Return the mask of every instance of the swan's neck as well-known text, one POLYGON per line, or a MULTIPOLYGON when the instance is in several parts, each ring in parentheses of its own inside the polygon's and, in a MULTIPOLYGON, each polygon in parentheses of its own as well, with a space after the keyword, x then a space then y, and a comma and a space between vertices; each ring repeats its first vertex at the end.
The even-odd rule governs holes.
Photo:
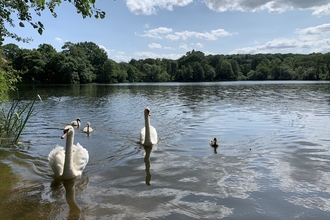
POLYGON ((90 131, 90 127, 91 126, 87 125, 87 133, 91 132, 90 131))
POLYGON ((71 179, 75 177, 75 175, 73 169, 73 154, 72 150, 74 139, 74 134, 72 133, 67 135, 66 144, 65 156, 64 169, 62 177, 64 179, 71 179))
POLYGON ((149 116, 148 114, 145 114, 145 143, 143 144, 147 145, 151 145, 150 129, 150 125, 149 116))

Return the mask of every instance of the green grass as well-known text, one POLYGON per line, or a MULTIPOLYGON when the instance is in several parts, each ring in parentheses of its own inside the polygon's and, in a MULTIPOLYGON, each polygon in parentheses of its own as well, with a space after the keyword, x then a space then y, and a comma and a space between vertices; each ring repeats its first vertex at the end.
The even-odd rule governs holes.
POLYGON ((7 113, 3 107, 2 109, 0 119, 1 120, 0 125, 0 131, 1 139, 4 140, 9 140, 13 142, 14 143, 16 143, 24 128, 28 120, 32 114, 34 110, 34 106, 35 100, 29 102, 29 103, 22 107, 19 104, 20 100, 14 100, 11 105, 7 113))

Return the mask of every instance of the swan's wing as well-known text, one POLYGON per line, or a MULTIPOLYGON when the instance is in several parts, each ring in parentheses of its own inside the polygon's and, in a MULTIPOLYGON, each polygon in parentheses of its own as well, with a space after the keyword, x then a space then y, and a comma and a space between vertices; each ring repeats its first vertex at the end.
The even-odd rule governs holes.
POLYGON ((49 164, 54 173, 56 177, 60 177, 63 174, 65 157, 65 152, 64 147, 60 146, 57 145, 49 154, 48 156, 49 164))
MULTIPOLYGON (((87 133, 88 131, 88 129, 87 131, 88 127, 85 127, 83 130, 83 132, 87 133)), ((93 130, 90 126, 89 129, 89 133, 93 132, 93 130)))
POLYGON ((150 126, 150 133, 151 143, 153 144, 157 144, 158 140, 158 137, 156 129, 152 126, 150 126))
POLYGON ((80 122, 74 121, 73 120, 70 124, 70 125, 75 126, 80 126, 80 122))
POLYGON ((145 140, 145 128, 144 126, 141 130, 140 135, 140 143, 143 144, 144 144, 145 140))
POLYGON ((84 169, 87 164, 89 160, 89 156, 88 151, 84 148, 78 143, 76 144, 78 145, 73 145, 73 165, 76 171, 81 173, 83 169, 84 169))

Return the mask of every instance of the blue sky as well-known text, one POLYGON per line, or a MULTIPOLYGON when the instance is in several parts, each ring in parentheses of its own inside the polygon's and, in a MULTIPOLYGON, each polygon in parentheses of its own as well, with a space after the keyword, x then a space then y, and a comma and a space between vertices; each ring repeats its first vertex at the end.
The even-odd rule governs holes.
POLYGON ((330 53, 330 0, 115 0, 96 0, 96 7, 106 12, 105 19, 83 18, 76 11, 73 5, 65 1, 56 9, 57 18, 53 18, 48 11, 44 11, 40 18, 36 16, 45 26, 44 34, 39 35, 37 31, 28 25, 24 29, 17 26, 10 30, 23 37, 31 37, 35 39, 30 43, 21 43, 7 38, 3 44, 14 43, 23 48, 32 49, 43 43, 51 44, 58 51, 62 51, 61 47, 68 41, 75 43, 89 41, 96 43, 108 53, 109 58, 119 62, 128 62, 132 59, 159 58, 177 59, 193 49, 207 54, 245 54, 268 53, 301 53, 306 54, 315 52, 330 53))

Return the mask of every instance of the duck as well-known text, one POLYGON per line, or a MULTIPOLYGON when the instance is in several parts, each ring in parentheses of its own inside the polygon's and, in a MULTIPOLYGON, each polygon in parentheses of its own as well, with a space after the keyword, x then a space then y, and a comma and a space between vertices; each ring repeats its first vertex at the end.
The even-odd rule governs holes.
POLYGON ((145 127, 142 128, 140 134, 140 142, 143 146, 148 147, 157 144, 158 140, 158 137, 156 129, 154 127, 150 125, 150 117, 151 115, 149 106, 144 109, 144 111, 145 127))
POLYGON ((94 131, 90 126, 90 122, 87 122, 87 126, 83 129, 83 132, 88 133, 90 133, 94 131))
POLYGON ((87 164, 89 160, 89 155, 87 149, 83 148, 78 142, 75 146, 74 143, 74 129, 72 125, 67 125, 64 129, 61 138, 62 139, 66 138, 66 144, 65 148, 58 145, 49 153, 48 158, 49 164, 55 175, 56 179, 66 180, 73 179, 82 175, 82 173, 87 164))
POLYGON ((77 118, 76 119, 76 120, 71 122, 70 125, 79 127, 80 125, 80 123, 81 121, 79 117, 77 118))
POLYGON ((219 144, 216 138, 214 138, 210 140, 210 145, 213 147, 218 147, 219 145, 219 144))

